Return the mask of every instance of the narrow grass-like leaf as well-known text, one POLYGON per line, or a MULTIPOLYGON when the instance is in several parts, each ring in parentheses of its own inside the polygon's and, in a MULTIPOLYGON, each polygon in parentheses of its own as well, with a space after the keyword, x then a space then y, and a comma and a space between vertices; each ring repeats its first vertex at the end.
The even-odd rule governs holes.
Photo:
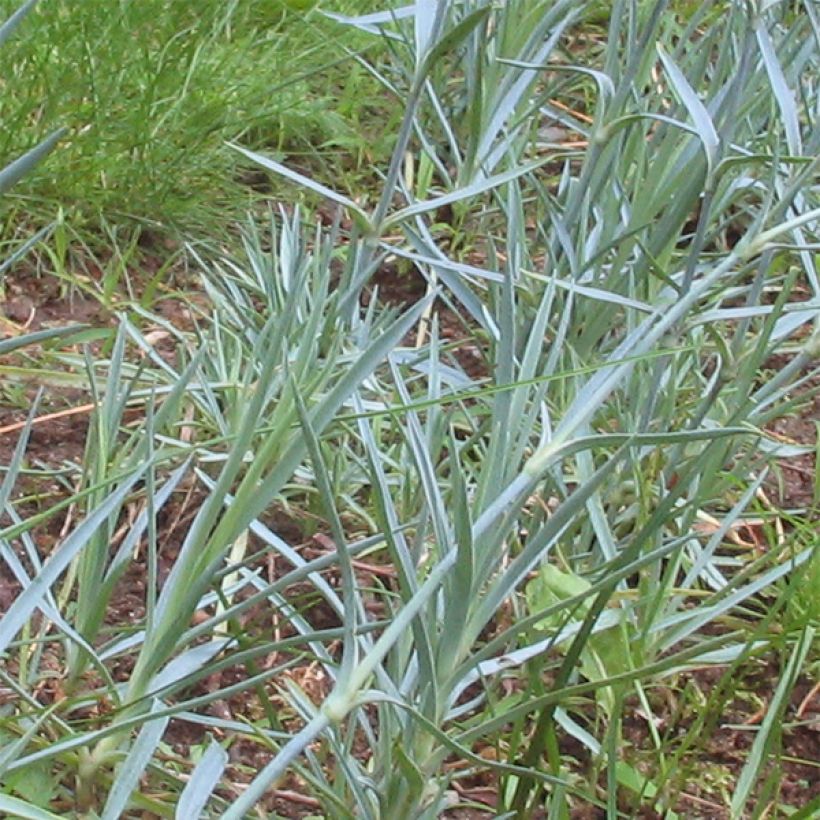
POLYGON ((218 638, 201 645, 190 648, 172 659, 156 676, 149 685, 149 691, 158 691, 167 689, 179 681, 187 679, 199 670, 206 666, 221 652, 233 642, 232 638, 218 638))
POLYGON ((212 739, 202 757, 197 764, 179 798, 175 812, 176 820, 189 820, 193 818, 199 818, 211 795, 218 786, 229 759, 228 754, 218 742, 212 739))
MULTIPOLYGON (((137 787, 144 772, 156 750, 169 721, 168 717, 156 719, 152 714, 146 718, 146 722, 126 757, 117 768, 113 787, 110 792, 101 816, 101 820, 119 820, 128 808, 132 793, 137 787)), ((153 714, 159 707, 160 701, 155 701, 151 710, 153 714)))
POLYGON ((704 147, 710 169, 715 168, 720 140, 711 117, 695 91, 678 67, 662 46, 658 44, 657 49, 662 62, 677 95, 691 116, 700 139, 704 147))
POLYGON ((779 724, 782 714, 801 668, 811 647, 815 629, 806 626, 795 645, 772 698, 768 705, 767 711, 742 770, 732 797, 731 806, 731 815, 734 820, 738 820, 745 816, 745 807, 758 774, 766 759, 773 751, 772 745, 775 734, 779 731, 779 724))
POLYGON ((57 327, 49 328, 6 339, 0 340, 0 355, 6 355, 14 351, 26 346, 38 344, 49 340, 72 336, 84 330, 87 326, 79 324, 75 324, 62 327, 57 327))
POLYGON ((6 466, 6 474, 0 487, 0 510, 5 510, 14 490, 21 469, 31 433, 33 421, 36 417, 42 396, 42 391, 39 391, 32 403, 25 425, 21 431, 13 452, 6 466))
POLYGON ((356 578, 347 548, 347 538, 337 511, 333 502, 333 492, 317 437, 312 427, 308 413, 296 386, 292 381, 292 386, 302 428, 313 467, 320 497, 331 525, 331 531, 336 544, 343 592, 344 614, 344 637, 339 676, 344 678, 350 675, 358 660, 358 645, 355 639, 359 618, 359 603, 357 593, 356 578))
MULTIPOLYGON (((489 7, 480 6, 461 19, 458 23, 445 33, 426 53, 422 53, 423 59, 420 69, 420 73, 423 77, 431 71, 436 61, 444 55, 460 46, 464 39, 486 19, 490 12, 489 7)), ((441 14, 447 7, 447 0, 433 0, 437 10, 436 14, 441 14)), ((420 9, 421 13, 425 13, 424 9, 420 9)))
POLYGON ((22 820, 59 820, 64 815, 57 815, 44 809, 35 806, 21 799, 8 795, 0 794, 0 811, 4 812, 7 817, 19 818, 22 820))
MULTIPOLYGON (((363 352, 323 399, 310 410, 310 420, 317 433, 321 433, 342 405, 383 360, 393 348, 416 323, 431 299, 427 298, 420 301, 398 319, 363 352)), ((225 526, 231 525, 245 527, 247 523, 261 514, 273 496, 291 476, 306 452, 306 446, 304 440, 297 440, 292 442, 273 469, 253 491, 242 506, 240 516, 236 522, 225 520, 225 526)))
POLYGON ((46 593, 64 571, 77 554, 88 545, 89 541, 103 522, 107 520, 112 511, 118 508, 145 470, 144 466, 129 477, 96 508, 65 540, 56 550, 44 565, 38 574, 11 605, 0 620, 0 652, 3 652, 28 619, 33 611, 40 606, 46 593))
POLYGON ((355 16, 350 16, 336 13, 324 12, 328 17, 340 23, 358 28, 369 33, 385 36, 398 36, 384 30, 383 26, 404 19, 414 17, 417 12, 416 5, 412 4, 387 11, 355 16))
POLYGON ((278 175, 290 180, 318 194, 347 208, 356 219, 362 228, 367 229, 370 223, 368 215, 354 202, 347 197, 308 177, 287 167, 283 164, 235 144, 229 146, 255 163, 278 175))
MULTIPOLYGON (((607 810, 590 784, 567 777, 559 740, 567 733, 607 759, 609 814, 618 813, 620 789, 629 789, 629 812, 658 811, 657 795, 674 797, 676 762, 697 759, 698 728, 671 755, 645 692, 701 664, 741 664, 783 642, 771 619, 798 606, 782 590, 811 561, 810 540, 756 558, 727 544, 764 477, 760 464, 800 448, 775 450, 764 428, 809 388, 820 339, 793 336, 813 316, 818 216, 814 179, 820 132, 811 121, 818 40, 816 14, 770 4, 755 17, 738 3, 672 4, 615 0, 607 35, 582 42, 568 33, 601 24, 599 2, 425 2, 348 21, 382 40, 344 48, 387 92, 377 103, 396 125, 356 152, 371 159, 393 146, 388 168, 362 192, 356 163, 339 162, 355 195, 338 195, 320 155, 308 175, 270 159, 266 169, 347 210, 355 222, 303 233, 299 213, 281 214, 269 236, 249 229, 243 259, 227 259, 208 275, 193 331, 152 316, 146 296, 137 327, 122 319, 138 360, 107 332, 82 384, 76 356, 59 352, 56 365, 1 366, 10 382, 37 377, 91 388, 101 429, 87 464, 101 473, 53 509, 105 504, 110 481, 149 461, 146 515, 124 518, 116 505, 95 541, 103 589, 107 595, 148 531, 147 616, 105 638, 94 663, 137 662, 128 684, 115 686, 98 666, 106 699, 123 704, 91 729, 80 711, 98 692, 64 706, 7 760, 9 773, 46 759, 69 779, 81 746, 86 791, 110 800, 116 771, 154 720, 173 716, 257 742, 275 755, 225 816, 251 814, 278 778, 294 773, 319 814, 336 817, 438 817, 473 772, 493 770, 499 776, 496 812, 542 810, 563 819, 569 801, 607 810), (182 454, 198 458, 197 482, 180 504, 198 506, 161 585, 159 507, 183 486, 182 454), (654 777, 644 783, 634 751, 620 749, 621 700, 634 690, 646 715, 654 777), (206 714, 211 703, 253 687, 267 718, 251 725, 206 714), (427 287, 427 303, 398 320, 385 295, 415 299, 405 275, 427 287), (317 664, 331 697, 319 701, 294 682, 307 663, 317 664), (245 666, 243 679, 186 700, 183 690, 245 666), (330 523, 334 543, 309 559, 298 543, 330 523), (295 735, 280 727, 269 686, 306 728, 295 735), (140 327, 146 321, 170 335, 177 356, 168 358, 140 327), (305 531, 292 544, 274 532, 285 514, 305 531), (124 411, 146 403, 146 420, 139 428, 124 411), (539 600, 532 572, 556 582, 539 600), (789 361, 768 379, 762 371, 783 354, 789 361)), ((39 716, 29 685, 41 679, 50 636, 68 646, 78 630, 71 575, 60 595, 41 594, 42 620, 27 615, 4 646, 21 671, 8 686, 39 716)), ((32 530, 52 515, 15 502, 31 476, 73 484, 75 468, 43 469, 15 455, 3 489, 9 520, 2 556, 26 592, 42 564, 32 530)), ((166 790, 147 743, 146 794, 130 796, 162 814, 222 812, 228 788, 224 751, 212 745, 175 807, 183 777, 166 790)), ((749 783, 767 771, 759 805, 773 793, 777 726, 774 721, 749 783)), ((48 264, 65 264, 63 225, 48 264)), ((344 109, 354 121, 367 97, 357 91, 344 109)), ((206 57, 194 33, 176 41, 206 57)), ((191 256, 198 269, 210 268, 204 249, 191 256)), ((257 161, 251 144, 233 159, 257 161)), ((13 736, 28 735, 22 711, 13 736)), ((233 29, 233 2, 220 25, 233 29)), ((113 256, 126 265, 128 241, 113 256)))
POLYGON ((381 226, 382 231, 399 224, 414 216, 436 210, 441 208, 479 195, 497 188, 510 181, 528 174, 545 164, 546 160, 537 160, 477 181, 435 198, 415 203, 395 212, 385 219, 381 226))
POLYGON ((33 717, 25 732, 19 737, 10 742, 6 742, 5 747, 0 750, 0 780, 7 769, 9 764, 20 757, 31 740, 37 733, 45 722, 51 719, 53 713, 58 708, 58 704, 52 704, 40 714, 33 717))
POLYGON ((29 237, 9 254, 0 264, 0 277, 27 254, 37 245, 49 236, 55 228, 56 223, 52 223, 42 228, 33 235, 29 237))
POLYGON ((2 46, 14 33, 24 19, 36 4, 37 0, 28 0, 24 4, 13 13, 0 27, 0 46, 2 46))
POLYGON ((435 0, 417 0, 414 10, 414 21, 415 51, 418 60, 422 58, 428 51, 433 35, 437 12, 446 7, 435 0))
POLYGON ((246 788, 242 795, 221 815, 226 820, 239 820, 247 814, 262 797, 270 785, 275 782, 286 772, 289 765, 320 733, 326 729, 330 722, 324 712, 320 712, 297 733, 291 739, 272 761, 266 765, 263 769, 246 788))
POLYGON ((665 632, 661 646, 664 650, 669 649, 706 624, 714 621, 751 597, 810 560, 813 554, 812 549, 806 549, 779 565, 774 567, 749 583, 728 593, 716 602, 706 606, 702 605, 693 612, 681 612, 664 619, 660 619, 652 626, 652 631, 665 632))
POLYGON ((2 195, 27 174, 48 154, 55 148, 57 144, 68 131, 63 128, 54 132, 37 145, 22 156, 12 162, 0 171, 0 195, 2 195))
POLYGON ((787 144, 790 152, 794 157, 802 154, 802 142, 800 132, 799 119, 794 100, 794 96, 788 85, 768 31, 765 26, 762 19, 758 19, 755 29, 755 33, 770 82, 774 96, 780 110, 784 126, 787 144))
POLYGON ((791 820, 813 820, 820 812, 820 795, 811 800, 804 806, 798 809, 789 815, 791 820))

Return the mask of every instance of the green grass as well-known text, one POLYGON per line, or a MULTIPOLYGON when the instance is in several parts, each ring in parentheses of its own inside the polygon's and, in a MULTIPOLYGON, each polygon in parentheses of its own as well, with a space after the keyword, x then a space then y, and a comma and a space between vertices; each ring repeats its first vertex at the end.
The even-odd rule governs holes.
MULTIPOLYGON (((337 204, 335 222, 309 211, 274 209, 190 242, 180 253, 197 277, 198 293, 114 294, 123 281, 113 268, 100 297, 119 309, 116 321, 94 329, 62 328, 0 342, 8 373, 71 384, 93 407, 82 461, 57 468, 26 458, 40 411, 35 400, 0 484, 0 559, 18 588, 0 623, 3 695, 0 811, 25 816, 251 817, 274 811, 273 789, 298 788, 329 818, 439 817, 451 807, 477 808, 476 777, 491 790, 494 816, 568 818, 575 809, 621 819, 652 811, 670 820, 691 812, 693 796, 729 818, 784 816, 803 809, 781 787, 798 689, 817 668, 816 506, 784 512, 773 502, 767 477, 781 460, 817 449, 811 441, 788 446, 768 429, 816 389, 820 304, 816 254, 820 225, 817 20, 811 7, 708 2, 675 17, 661 4, 618 0, 604 22, 597 2, 474 2, 421 4, 409 17, 346 20, 358 49, 374 38, 377 57, 358 63, 364 98, 340 91, 344 116, 354 124, 401 101, 375 148, 353 137, 347 167, 392 150, 381 167, 345 177, 320 143, 311 162, 329 158, 318 176, 265 137, 252 110, 231 138, 226 167, 249 162, 280 186, 337 204), (708 758, 731 709, 749 740, 734 769, 708 758), (423 280, 428 296, 391 306, 372 288, 401 270, 423 280), (161 298, 188 298, 191 317, 183 328, 162 315, 161 298), (181 756, 173 748, 180 723, 198 734, 181 756), (479 369, 464 367, 457 346, 477 349, 479 369), (241 743, 267 754, 262 766, 239 754, 241 743), (759 724, 742 721, 765 700, 759 724), (761 544, 737 540, 752 527, 761 544), (458 315, 461 337, 447 338, 458 315)), ((198 119, 183 134, 201 147, 184 160, 209 154, 198 119)), ((65 262, 59 275, 77 291, 87 286, 65 262)), ((175 184, 152 165, 153 184, 175 184)))
MULTIPOLYGON (((151 0, 134 2, 95 0, 79 3, 60 1, 40 4, 5 50, 0 111, 4 125, 0 143, 0 159, 11 158, 60 125, 69 130, 53 157, 16 190, 13 202, 6 202, 6 224, 18 224, 34 214, 47 221, 62 206, 75 227, 88 223, 87 239, 103 218, 117 222, 130 219, 152 228, 216 226, 237 218, 255 197, 246 174, 224 142, 235 139, 310 159, 321 146, 325 151, 356 140, 356 131, 336 109, 337 99, 362 94, 362 80, 342 48, 357 49, 362 43, 310 7, 300 10, 278 0, 248 3, 207 0, 193 4, 151 0)), ((7 16, 17 4, 6 0, 0 4, 0 16, 7 16)), ((338 2, 337 10, 352 10, 356 1, 338 2)))

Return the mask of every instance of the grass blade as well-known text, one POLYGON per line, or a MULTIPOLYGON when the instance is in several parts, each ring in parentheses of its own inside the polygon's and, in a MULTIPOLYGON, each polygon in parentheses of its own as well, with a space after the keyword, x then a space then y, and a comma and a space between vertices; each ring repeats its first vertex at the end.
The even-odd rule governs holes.
MULTIPOLYGON (((153 720, 150 715, 146 721, 130 751, 116 771, 114 786, 110 791, 100 820, 120 820, 128 807, 132 792, 136 789, 144 772, 156 750, 169 721, 168 717, 153 720)), ((151 712, 156 711, 159 707, 159 701, 154 701, 151 712)))
POLYGON ((32 149, 0 170, 0 195, 5 193, 22 178, 27 174, 48 154, 52 151, 67 132, 67 129, 62 128, 54 132, 32 149))
POLYGON ((28 0, 0 26, 0 47, 12 36, 23 20, 33 8, 38 0, 28 0))
POLYGON ((78 553, 88 545, 89 541, 101 524, 107 520, 112 510, 117 509, 147 468, 143 466, 129 477, 66 539, 59 549, 54 552, 37 575, 11 605, 0 620, 0 653, 4 651, 24 625, 34 610, 40 606, 47 592, 65 570, 78 553))
POLYGON ((811 627, 805 627, 793 649, 767 710, 766 715, 757 733, 748 757, 741 773, 731 801, 731 817, 735 820, 746 817, 745 808, 758 774, 766 759, 775 752, 774 748, 780 728, 780 721, 796 679, 812 645, 815 630, 811 627))
POLYGON ((228 754, 218 742, 212 739, 202 758, 197 764, 180 796, 175 812, 175 819, 180 820, 187 820, 200 817, 203 810, 209 798, 218 785, 229 759, 228 754))
POLYGON ((56 815, 46 810, 32 805, 23 800, 7 795, 0 795, 0 811, 4 812, 6 817, 20 818, 23 820, 59 820, 64 815, 56 815))
POLYGON ((681 71, 659 43, 657 49, 662 62, 675 92, 691 116, 698 135, 704 147, 709 168, 714 169, 717 158, 720 140, 711 117, 704 105, 681 71))

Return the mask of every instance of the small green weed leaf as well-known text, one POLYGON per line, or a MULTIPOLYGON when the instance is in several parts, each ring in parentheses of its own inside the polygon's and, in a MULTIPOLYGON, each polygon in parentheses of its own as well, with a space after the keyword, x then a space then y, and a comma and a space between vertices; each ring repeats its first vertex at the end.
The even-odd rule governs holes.
MULTIPOLYGON (((19 736, 0 731, 0 782, 11 782, 11 775, 4 777, 7 768, 20 758, 31 739, 37 734, 43 724, 50 719, 58 704, 54 704, 30 722, 23 734, 19 736)), ((23 793, 22 797, 29 797, 23 793)), ((18 771, 26 767, 21 767, 18 771)))
POLYGON ((51 775, 51 766, 47 761, 41 761, 10 772, 2 777, 3 788, 10 790, 33 806, 45 809, 57 793, 57 785, 51 775))
POLYGON ((641 774, 633 767, 623 761, 616 762, 616 771, 618 783, 624 786, 636 794, 641 795, 645 795, 652 799, 657 795, 657 788, 645 776, 641 774))
POLYGON ((820 622, 820 550, 817 550, 801 572, 796 573, 792 581, 792 593, 789 598, 788 607, 795 620, 801 619, 805 622, 820 622))
POLYGON ((803 807, 789 814, 789 820, 813 820, 820 815, 820 795, 812 800, 803 807))
MULTIPOLYGON (((576 574, 562 571, 550 563, 545 563, 540 568, 537 576, 525 586, 525 596, 530 612, 536 612, 553 606, 561 601, 586 593, 591 587, 590 583, 576 574)), ((560 626, 563 618, 560 612, 556 612, 549 617, 535 624, 537 629, 552 629, 560 626)), ((581 618, 590 605, 585 601, 578 609, 581 618)))

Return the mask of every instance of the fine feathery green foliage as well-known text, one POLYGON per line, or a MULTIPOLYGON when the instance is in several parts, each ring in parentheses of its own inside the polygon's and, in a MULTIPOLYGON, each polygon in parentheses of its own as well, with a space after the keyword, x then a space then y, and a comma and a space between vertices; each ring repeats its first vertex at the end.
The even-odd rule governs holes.
MULTIPOLYGON (((329 93, 361 94, 361 77, 345 68, 352 60, 338 43, 339 28, 313 9, 275 0, 252 2, 201 0, 195 4, 150 0, 128 2, 51 0, 38 6, 25 23, 26 35, 4 50, 6 68, 0 107, 4 126, 0 140, 0 158, 17 155, 58 121, 69 130, 69 137, 48 171, 30 176, 14 208, 7 206, 7 225, 53 213, 55 202, 66 209, 75 223, 131 219, 153 229, 214 225, 241 214, 253 195, 252 179, 243 179, 225 139, 241 139, 261 148, 310 155, 318 144, 339 145, 352 139, 351 130, 328 102, 329 93)), ((357 0, 335 3, 336 9, 357 9, 357 0)), ((1 0, 0 14, 16 7, 14 0, 1 0)))
POLYGON ((673 818, 683 789, 684 756, 697 737, 660 731, 654 691, 698 667, 735 670, 776 654, 783 670, 727 808, 733 817, 758 816, 778 794, 767 764, 780 755, 780 722, 799 671, 810 662, 818 611, 803 574, 817 572, 816 538, 782 537, 760 552, 731 541, 758 506, 770 466, 803 450, 766 432, 771 420, 792 410, 820 355, 818 259, 818 19, 810 4, 709 2, 693 5, 616 0, 602 29, 599 3, 430 1, 335 22, 380 40, 390 59, 361 65, 402 103, 404 114, 376 197, 354 197, 310 178, 278 157, 242 146, 239 156, 336 204, 337 220, 313 228, 297 209, 247 224, 241 253, 215 257, 191 247, 208 301, 185 331, 140 305, 95 339, 102 354, 62 352, 58 365, 96 403, 82 469, 63 473, 64 499, 32 514, 15 489, 34 472, 23 457, 31 424, 22 433, 1 488, 0 556, 21 589, 0 622, 5 747, 0 764, 6 810, 92 812, 112 820, 138 808, 161 816, 250 818, 285 776, 295 776, 328 818, 435 817, 470 800, 462 780, 480 771, 494 775, 497 816, 566 818, 576 805, 596 806, 613 818, 647 807, 673 818), (271 758, 241 789, 227 777, 227 747, 238 737, 253 739, 271 758), (169 755, 162 739, 173 719, 209 730, 193 768, 169 755), (379 284, 410 275, 423 279, 428 295, 399 309, 379 300, 379 284), (332 549, 307 554, 278 529, 287 510, 307 531, 315 523, 332 549), (646 721, 651 759, 629 757, 623 719, 637 709, 646 721), (43 555, 35 533, 70 505, 57 548, 43 555), (57 662, 63 698, 46 708, 32 693, 57 662), (569 734, 589 754, 590 772, 568 765, 557 742, 569 734), (45 770, 59 795, 37 805, 24 782, 45 770), (474 369, 446 336, 447 323, 458 323, 461 345, 478 352, 474 369), (210 708, 242 693, 248 712, 230 717, 210 708), (139 599, 127 624, 117 603, 126 588, 139 599), (194 500, 191 517, 173 512, 181 497, 194 500), (167 520, 181 522, 169 547, 167 520), (156 328, 174 347, 157 349, 156 328))

